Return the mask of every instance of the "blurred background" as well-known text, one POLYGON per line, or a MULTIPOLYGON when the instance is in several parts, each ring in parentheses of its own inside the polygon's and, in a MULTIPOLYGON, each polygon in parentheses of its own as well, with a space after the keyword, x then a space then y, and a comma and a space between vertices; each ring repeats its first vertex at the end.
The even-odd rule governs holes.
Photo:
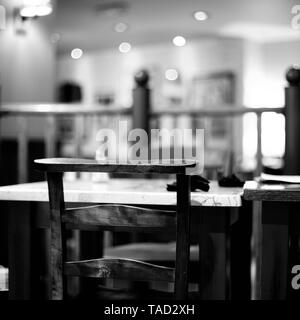
MULTIPOLYGON (((147 70, 150 76, 149 85, 151 92, 151 111, 179 110, 174 124, 174 117, 167 114, 160 119, 159 127, 205 128, 206 164, 217 166, 222 165, 224 152, 230 147, 234 150, 236 164, 241 171, 254 171, 257 164, 257 122, 255 113, 242 114, 237 117, 197 117, 191 112, 210 109, 252 107, 284 107, 285 73, 288 67, 300 63, 300 31, 292 28, 292 9, 295 4, 293 0, 264 0, 244 1, 190 0, 186 1, 166 0, 84 0, 11 0, 0 2, 6 10, 6 28, 0 31, 0 65, 1 103, 81 103, 83 109, 89 105, 113 108, 130 108, 133 102, 134 75, 141 70, 147 70)), ((281 113, 269 112, 262 114, 262 137, 261 142, 262 164, 276 169, 281 168, 285 145, 284 117, 281 113)), ((99 127, 112 126, 113 121, 105 115, 96 119, 83 119, 81 154, 93 158, 95 151, 95 133, 99 127)), ((78 135, 73 117, 64 117, 57 120, 55 131, 57 140, 64 141, 60 154, 72 155, 75 151, 68 141, 78 135)), ((1 141, 8 143, 3 153, 14 152, 13 140, 17 137, 20 126, 15 116, 1 120, 1 141)), ((45 133, 45 117, 27 117, 26 133, 30 146, 38 142, 45 133)))

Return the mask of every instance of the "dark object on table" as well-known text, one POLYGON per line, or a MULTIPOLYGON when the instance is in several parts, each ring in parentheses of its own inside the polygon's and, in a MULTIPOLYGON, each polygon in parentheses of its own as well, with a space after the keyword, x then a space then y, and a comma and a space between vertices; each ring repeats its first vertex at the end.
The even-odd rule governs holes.
POLYGON ((245 182, 239 179, 233 172, 234 172, 235 162, 234 152, 231 150, 229 150, 226 155, 224 169, 224 173, 223 177, 218 180, 219 186, 224 187, 243 187, 245 182))
MULTIPOLYGON (((200 190, 208 192, 210 188, 209 184, 209 180, 201 176, 197 175, 192 175, 191 178, 191 191, 192 191, 200 190)), ((167 190, 170 191, 176 191, 177 189, 176 180, 175 182, 168 184, 167 185, 167 190)))
POLYGON ((230 176, 223 177, 218 181, 219 185, 219 186, 224 187, 243 187, 245 182, 239 179, 235 174, 231 174, 230 176))

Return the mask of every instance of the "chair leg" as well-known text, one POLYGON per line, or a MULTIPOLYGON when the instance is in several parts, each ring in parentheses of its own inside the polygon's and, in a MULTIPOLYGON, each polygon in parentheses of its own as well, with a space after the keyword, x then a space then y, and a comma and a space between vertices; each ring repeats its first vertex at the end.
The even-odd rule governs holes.
POLYGON ((187 299, 188 295, 188 269, 190 250, 190 176, 177 174, 177 225, 176 248, 176 257, 175 280, 175 299, 179 300, 183 299, 187 299))
POLYGON ((50 211, 51 229, 50 259, 50 287, 49 298, 52 300, 62 300, 64 296, 64 289, 63 264, 65 252, 63 249, 63 238, 61 222, 61 216, 64 209, 64 203, 63 186, 62 173, 48 173, 47 177, 49 189, 50 211))

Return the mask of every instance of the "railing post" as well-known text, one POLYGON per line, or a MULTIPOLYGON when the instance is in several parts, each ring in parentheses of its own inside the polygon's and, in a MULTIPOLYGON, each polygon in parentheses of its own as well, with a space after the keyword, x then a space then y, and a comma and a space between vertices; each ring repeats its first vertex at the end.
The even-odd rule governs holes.
POLYGON ((20 116, 19 118, 18 116, 18 124, 19 128, 18 135, 18 183, 23 183, 27 182, 28 176, 28 149, 27 128, 27 119, 24 117, 20 116))
POLYGON ((256 176, 260 176, 260 175, 262 172, 262 166, 263 168, 262 161, 262 114, 263 113, 259 112, 257 114, 257 151, 256 158, 257 164, 255 174, 256 176))
POLYGON ((135 75, 135 80, 136 86, 133 90, 133 129, 142 129, 149 133, 150 113, 150 90, 148 86, 149 79, 149 75, 146 70, 142 70, 135 75))
POLYGON ((84 119, 85 121, 84 115, 75 115, 74 124, 75 122, 75 137, 74 141, 75 147, 75 156, 78 158, 82 157, 82 147, 84 132, 84 119))
POLYGON ((295 67, 291 67, 286 74, 286 78, 288 82, 288 85, 285 89, 285 101, 286 137, 284 174, 300 174, 300 69, 295 67))
POLYGON ((55 116, 51 116, 51 115, 46 118, 47 125, 47 129, 45 132, 45 150, 46 150, 45 154, 47 158, 55 157, 56 155, 56 120, 55 116))
MULTIPOLYGON (((2 165, 3 161, 2 163, 3 160, 2 147, 2 135, 1 131, 2 117, 0 113, 0 167, 3 171, 2 165)), ((1 109, 1 105, 0 107, 1 109)))

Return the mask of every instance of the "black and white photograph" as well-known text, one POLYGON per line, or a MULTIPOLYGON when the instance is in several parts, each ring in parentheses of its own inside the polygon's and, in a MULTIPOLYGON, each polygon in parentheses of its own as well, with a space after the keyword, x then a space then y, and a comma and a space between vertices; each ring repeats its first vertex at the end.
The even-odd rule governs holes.
POLYGON ((0 0, 0 303, 5 305, 12 300, 41 301, 60 300, 68 303, 91 300, 100 306, 99 317, 161 317, 174 318, 201 317, 201 303, 252 303, 263 301, 288 301, 300 299, 300 0, 0 0))

